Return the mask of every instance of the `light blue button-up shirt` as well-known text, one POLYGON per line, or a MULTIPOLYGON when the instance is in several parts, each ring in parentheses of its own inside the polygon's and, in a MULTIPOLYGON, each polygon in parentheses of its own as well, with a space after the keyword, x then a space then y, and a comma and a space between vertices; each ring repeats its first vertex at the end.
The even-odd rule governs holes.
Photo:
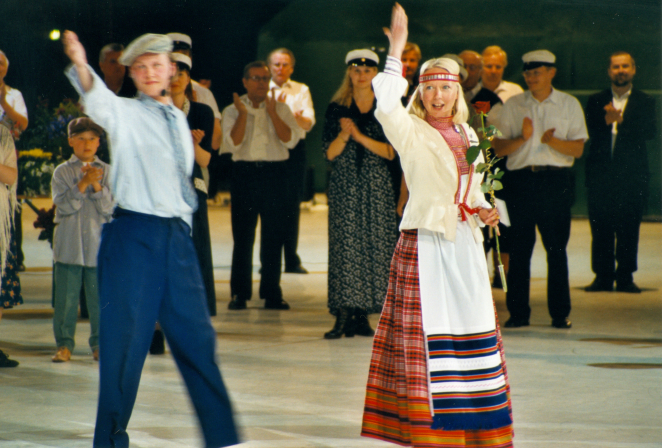
POLYGON ((103 169, 104 173, 101 181, 102 191, 94 192, 93 187, 89 185, 85 192, 81 193, 77 185, 84 176, 82 169, 84 163, 73 154, 70 159, 57 167, 54 172, 51 184, 52 188, 53 202, 57 207, 54 221, 58 224, 55 229, 53 245, 54 262, 90 267, 96 267, 102 225, 110 221, 114 206, 108 183, 109 173, 109 166, 95 156, 92 166, 103 169))
POLYGON ((184 113, 171 104, 165 105, 139 92, 138 99, 121 98, 115 95, 88 65, 88 69, 93 77, 93 86, 88 92, 84 92, 79 80, 76 67, 72 65, 64 72, 81 97, 87 114, 107 132, 110 143, 111 159, 110 181, 112 194, 119 207, 128 210, 163 217, 180 217, 191 226, 194 209, 184 201, 180 181, 175 150, 164 113, 164 108, 169 108, 176 117, 181 144, 185 152, 186 168, 189 178, 192 173, 194 164, 194 149, 191 134, 184 113))

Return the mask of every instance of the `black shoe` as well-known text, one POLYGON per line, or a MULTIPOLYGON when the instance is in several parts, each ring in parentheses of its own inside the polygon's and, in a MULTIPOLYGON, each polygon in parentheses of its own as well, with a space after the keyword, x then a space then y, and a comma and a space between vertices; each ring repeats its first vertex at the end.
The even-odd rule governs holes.
POLYGON ((364 310, 357 308, 355 312, 355 334, 361 336, 371 337, 375 334, 373 329, 371 327, 368 319, 367 314, 364 310))
POLYGON ((563 319, 553 319, 551 324, 554 328, 563 329, 568 329, 572 327, 572 325, 571 321, 566 318, 561 318, 563 319))
POLYGON ((10 360, 5 353, 0 350, 0 368, 9 367, 15 367, 19 365, 19 362, 14 360, 10 360))
MULTIPOLYGON (((341 308, 338 313, 336 317, 336 321, 333 328, 328 332, 324 334, 324 339, 338 339, 342 337, 345 332, 347 325, 348 320, 353 316, 348 308, 341 308)), ((346 337, 353 337, 353 332, 350 336, 346 337)))
POLYGON ((285 273, 304 274, 308 274, 308 271, 300 265, 292 268, 286 267, 284 271, 285 273))
POLYGON ((529 320, 517 319, 511 317, 507 320, 503 326, 506 328, 517 328, 525 326, 529 326, 529 320))
POLYGON ((289 304, 284 300, 282 299, 276 300, 272 300, 266 299, 264 308, 266 309, 283 310, 289 310, 290 308, 289 304))
POLYGON ((642 291, 634 282, 630 282, 625 284, 621 284, 617 283, 616 287, 616 291, 620 292, 633 293, 641 293, 642 291))
POLYGON ((609 292, 613 291, 613 280, 608 280, 601 278, 596 277, 592 283, 583 289, 587 292, 609 292))
POLYGON ((161 355, 165 353, 165 346, 164 335, 162 331, 157 328, 154 332, 152 341, 150 346, 149 353, 153 355, 161 355))
POLYGON ((233 296, 231 300, 228 305, 228 309, 231 310, 239 310, 246 309, 246 300, 238 297, 239 296, 233 296))
MULTIPOLYGON (((21 264, 17 266, 17 271, 22 272, 26 271, 26 269, 25 265, 21 263, 21 264)), ((15 362, 14 360, 13 362, 15 362)))

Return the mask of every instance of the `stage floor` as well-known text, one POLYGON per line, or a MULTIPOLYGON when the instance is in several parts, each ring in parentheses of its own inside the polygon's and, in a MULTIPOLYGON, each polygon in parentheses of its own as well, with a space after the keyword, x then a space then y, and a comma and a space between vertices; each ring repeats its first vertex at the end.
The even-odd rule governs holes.
MULTIPOLYGON (((590 264, 590 233, 587 220, 573 220, 569 255, 573 329, 567 330, 552 329, 546 305, 546 264, 544 250, 538 241, 532 263, 531 300, 531 327, 504 330, 503 335, 514 408, 515 448, 660 448, 662 442, 662 223, 643 223, 641 230, 639 268, 634 281, 645 291, 641 294, 609 293, 585 293, 582 288, 593 280, 590 264)), ((229 207, 209 207, 219 314, 211 319, 218 335, 217 353, 223 376, 232 397, 245 448, 359 448, 396 446, 359 436, 365 387, 371 351, 371 338, 359 337, 328 341, 321 337, 335 322, 326 307, 327 263, 327 210, 323 204, 301 211, 300 255, 309 275, 283 274, 281 283, 291 311, 264 310, 256 292, 246 311, 227 311, 232 243, 229 207)), ((97 403, 98 370, 87 345, 89 322, 80 319, 72 361, 58 365, 49 360, 55 350, 52 328, 51 287, 51 250, 47 242, 37 240, 38 231, 31 227, 36 215, 26 207, 23 216, 26 272, 20 274, 25 304, 5 312, 0 325, 0 348, 22 364, 16 368, 0 369, 0 447, 91 447, 97 403)), ((138 397, 128 429, 132 448, 177 448, 203 446, 185 388, 170 354, 146 359, 138 397)), ((508 318, 503 290, 493 290, 501 323, 508 318)), ((255 250, 254 286, 257 291, 259 277, 258 242, 255 250)), ((380 316, 372 315, 370 320, 375 327, 380 316)), ((38 207, 48 206, 47 201, 35 202, 38 207)))

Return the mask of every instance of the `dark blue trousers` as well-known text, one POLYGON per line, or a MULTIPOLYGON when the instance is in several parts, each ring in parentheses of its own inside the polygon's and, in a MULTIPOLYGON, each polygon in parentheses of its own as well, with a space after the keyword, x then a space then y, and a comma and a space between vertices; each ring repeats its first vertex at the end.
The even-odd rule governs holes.
POLYGON ((98 263, 100 307, 100 378, 98 412, 93 447, 129 447, 129 438, 126 430, 135 401, 142 370, 157 320, 159 321, 188 390, 199 419, 206 447, 221 447, 239 443, 230 402, 215 359, 215 347, 216 335, 210 321, 204 288, 188 225, 178 218, 164 218, 122 210, 118 208, 113 221, 103 227, 98 263))

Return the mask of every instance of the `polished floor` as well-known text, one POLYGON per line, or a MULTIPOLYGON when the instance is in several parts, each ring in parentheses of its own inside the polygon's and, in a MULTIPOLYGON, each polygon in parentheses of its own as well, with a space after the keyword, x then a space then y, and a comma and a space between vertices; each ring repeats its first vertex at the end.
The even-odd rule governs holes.
MULTIPOLYGON (((592 281, 589 252, 590 236, 587 221, 573 221, 569 251, 573 308, 571 330, 552 329, 546 306, 546 266, 544 250, 537 245, 532 265, 532 318, 530 328, 504 330, 504 341, 511 384, 517 448, 662 448, 662 224, 648 223, 641 226, 640 269, 634 278, 644 293, 585 293, 581 288, 592 281)), ((218 335, 217 355, 234 404, 245 448, 359 448, 395 446, 359 436, 363 398, 371 347, 371 338, 358 337, 327 341, 321 337, 334 323, 326 309, 327 253, 327 210, 322 204, 302 212, 300 254, 310 275, 283 274, 282 286, 291 311, 266 311, 255 297, 244 311, 228 311, 230 260, 232 247, 229 208, 211 206, 210 213, 219 315, 212 319, 218 335)), ((14 369, 0 369, 0 448, 91 447, 95 417, 99 368, 88 349, 89 323, 80 319, 72 361, 56 365, 49 360, 55 349, 52 332, 51 285, 51 250, 47 242, 37 240, 38 231, 31 227, 36 215, 28 209, 24 214, 26 270, 21 276, 25 305, 6 311, 0 323, 0 348, 22 364, 14 369)), ((202 447, 194 412, 170 354, 148 357, 129 429, 132 447, 149 448, 202 447)), ((493 290, 501 322, 507 318, 503 291, 493 290)), ((35 205, 45 208, 46 200, 35 205)), ((376 326, 377 314, 370 318, 376 326)))

